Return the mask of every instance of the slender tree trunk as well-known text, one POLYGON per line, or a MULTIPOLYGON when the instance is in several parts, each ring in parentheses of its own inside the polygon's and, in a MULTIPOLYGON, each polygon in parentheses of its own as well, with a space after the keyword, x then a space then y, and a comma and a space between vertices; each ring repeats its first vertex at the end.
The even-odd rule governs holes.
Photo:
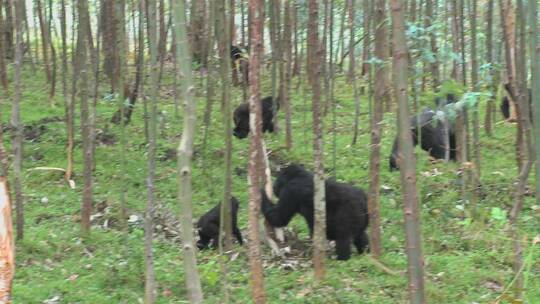
POLYGON ((73 171, 73 137, 69 136, 73 134, 73 124, 71 119, 69 119, 70 100, 68 95, 67 78, 68 73, 69 73, 67 61, 67 37, 66 14, 66 5, 65 0, 62 0, 61 4, 60 13, 60 28, 62 43, 62 96, 64 100, 64 110, 66 117, 67 142, 68 142, 66 149, 67 159, 66 174, 65 172, 64 178, 68 184, 72 187, 74 186, 74 182, 71 179, 71 175, 73 171), (67 124, 71 122, 71 125, 67 124))
POLYGON ((184 123, 182 137, 178 149, 178 170, 179 196, 182 212, 181 219, 184 260, 184 268, 186 275, 185 280, 190 302, 193 303, 203 303, 203 297, 199 275, 197 271, 196 251, 194 245, 192 222, 192 180, 191 164, 193 153, 193 144, 195 135, 196 117, 195 90, 193 80, 193 75, 191 69, 191 59, 190 48, 187 35, 187 27, 184 13, 185 9, 183 1, 174 2, 174 18, 176 41, 176 55, 179 61, 181 80, 181 93, 185 101, 184 112, 184 123))
POLYGON ((48 52, 50 42, 49 39, 49 34, 45 18, 43 15, 43 10, 41 0, 36 0, 35 5, 36 3, 36 9, 41 33, 43 58, 45 67, 45 71, 47 82, 50 83, 52 78, 51 74, 49 57, 48 52))
POLYGON ((7 96, 8 89, 9 83, 8 85, 7 72, 6 68, 5 59, 7 54, 5 46, 5 37, 6 39, 3 12, 3 2, 4 1, 0 0, 0 55, 1 53, 0 60, 0 80, 1 84, 6 96, 7 96))
POLYGON ((486 62, 489 66, 488 74, 488 78, 489 98, 487 102, 484 125, 486 134, 491 137, 492 133, 493 110, 494 106, 496 91, 496 87, 494 79, 493 59, 493 20, 494 0, 488 0, 488 7, 486 13, 486 62))
MULTIPOLYGON (((313 238, 314 247, 313 252, 313 260, 315 271, 315 278, 319 280, 323 280, 325 273, 325 265, 324 267, 326 240, 326 208, 325 187, 323 163, 323 136, 320 108, 321 91, 320 84, 321 49, 319 44, 318 25, 318 0, 310 0, 308 3, 309 16, 308 21, 308 73, 312 89, 313 141, 314 165, 314 214, 315 218, 313 238)), ((353 32, 351 26, 351 34, 353 32)))
MULTIPOLYGON (((529 37, 531 64, 531 76, 532 98, 532 107, 533 121, 540 121, 540 49, 538 36, 539 32, 538 24, 534 22, 538 19, 538 3, 534 0, 529 0, 528 2, 530 39, 529 37)), ((540 124, 536 124, 532 133, 534 136, 534 158, 536 162, 535 173, 536 178, 535 180, 536 190, 539 194, 540 192, 540 124)), ((540 195, 536 195, 536 202, 540 204, 540 195)), ((533 159, 532 154, 530 159, 533 159)))
MULTIPOLYGON (((523 278, 523 254, 522 241, 519 229, 519 218, 523 205, 528 176, 533 164, 533 150, 531 136, 531 130, 529 118, 529 105, 526 82, 526 74, 525 39, 526 17, 525 10, 522 0, 517 0, 516 18, 519 22, 516 27, 516 36, 518 39, 515 51, 516 87, 517 91, 516 106, 516 111, 518 119, 518 132, 522 132, 521 142, 517 143, 523 147, 517 152, 522 154, 517 156, 521 163, 519 174, 515 183, 516 187, 514 204, 509 215, 509 221, 510 225, 509 230, 513 243, 514 258, 513 269, 516 276, 515 286, 516 299, 523 299, 524 276, 523 278)), ((535 54, 538 47, 537 37, 531 36, 530 47, 533 54, 531 58, 536 60, 535 67, 538 67, 538 59, 535 54)), ((538 20, 534 13, 530 13, 530 17, 534 18, 530 24, 531 28, 537 28, 538 20)), ((533 4, 533 8, 538 5, 533 4)))
POLYGON ((293 145, 292 132, 292 112, 290 96, 293 69, 292 54, 292 27, 293 29, 291 14, 291 0, 285 0, 284 7, 284 22, 283 44, 285 72, 283 83, 283 92, 282 99, 285 110, 285 139, 287 150, 290 151, 293 145))
MULTIPOLYGON (((437 43, 435 30, 432 28, 429 34, 430 40, 430 46, 433 57, 433 61, 429 63, 431 73, 432 77, 432 86, 434 91, 438 90, 440 83, 439 67, 438 54, 437 43)), ((431 26, 435 21, 435 15, 433 10, 434 2, 435 1, 435 6, 437 5, 436 0, 430 0, 426 0, 425 24, 425 28, 431 28, 431 26)))
POLYGON ((208 20, 211 20, 207 27, 208 47, 207 45, 208 52, 207 61, 206 94, 206 102, 203 120, 204 129, 203 134, 203 156, 204 154, 203 172, 206 172, 207 157, 205 155, 211 122, 211 118, 214 95, 215 95, 215 82, 214 73, 216 64, 213 59, 214 55, 215 35, 217 31, 215 28, 215 22, 216 8, 217 1, 210 1, 209 4, 208 20))
MULTIPOLYGON (((17 229, 17 240, 23 239, 24 233, 24 220, 22 184, 22 175, 23 143, 23 125, 20 116, 20 103, 22 91, 21 84, 21 77, 23 53, 23 11, 22 2, 17 1, 14 5, 15 12, 14 25, 16 36, 14 71, 13 81, 14 85, 14 94, 11 113, 12 143, 14 159, 13 162, 14 189, 15 193, 16 211, 17 217, 16 223, 17 229)), ((14 6, 7 6, 9 8, 14 6)))
POLYGON ((223 117, 223 122, 225 142, 225 181, 224 196, 221 205, 221 214, 222 220, 220 223, 222 226, 221 232, 225 238, 225 244, 224 249, 228 251, 232 248, 232 228, 231 205, 232 171, 232 150, 231 99, 230 82, 231 69, 229 29, 226 11, 225 1, 216 1, 216 30, 215 34, 217 39, 220 61, 221 93, 221 101, 223 117))
MULTIPOLYGON (((471 43, 471 79, 473 91, 478 91, 479 87, 478 80, 478 69, 477 46, 477 41, 476 37, 477 29, 476 23, 477 7, 477 0, 469 0, 470 19, 471 35, 470 39, 471 43)), ((475 176, 480 177, 481 175, 481 148, 479 135, 480 131, 479 114, 478 103, 475 103, 473 110, 473 141, 475 165, 473 169, 476 173, 475 176)), ((473 193, 476 201, 476 186, 473 193)), ((476 178, 474 178, 472 182, 476 185, 476 178)))
POLYGON ((381 229, 379 207, 379 194, 380 154, 381 132, 381 123, 383 116, 383 105, 389 97, 389 92, 385 86, 388 76, 388 72, 386 60, 388 59, 388 53, 387 34, 385 22, 386 18, 386 1, 382 0, 375 1, 375 24, 379 24, 375 29, 375 56, 382 62, 375 65, 375 89, 373 113, 371 128, 370 174, 371 178, 370 189, 368 197, 368 204, 370 228, 370 247, 373 253, 376 257, 380 256, 382 251, 381 240, 381 229))
POLYGON ((145 303, 148 304, 154 303, 156 299, 156 285, 153 258, 153 238, 154 196, 155 162, 155 155, 157 132, 157 108, 158 88, 159 66, 157 58, 158 54, 157 45, 158 44, 156 22, 157 24, 156 4, 156 0, 148 0, 147 5, 148 43, 150 51, 150 97, 151 101, 150 108, 150 116, 148 122, 148 139, 149 143, 148 148, 148 166, 147 189, 147 203, 145 215, 145 222, 144 226, 145 234, 145 303))
POLYGON ((349 79, 352 84, 354 97, 355 101, 355 113, 352 144, 355 145, 357 140, 359 129, 360 103, 360 98, 358 90, 356 81, 355 60, 355 43, 354 39, 355 27, 354 23, 355 9, 355 4, 354 0, 348 0, 349 14, 349 33, 350 37, 349 44, 349 79))
MULTIPOLYGON (((458 0, 449 1, 449 5, 451 8, 451 21, 452 43, 452 52, 455 54, 459 54, 460 50, 459 36, 458 11, 458 0)), ((462 82, 462 74, 460 68, 459 69, 460 64, 456 56, 454 56, 452 69, 451 76, 457 82, 462 82)))
POLYGON ((12 212, 12 205, 9 191, 8 182, 6 176, 0 176, 0 224, 1 222, 0 231, 0 244, 1 248, 0 253, 0 303, 12 303, 12 285, 15 269, 15 246, 13 237, 12 212))
POLYGON ((409 114, 407 98, 407 52, 408 54, 405 32, 404 12, 402 6, 403 0, 391 0, 392 11, 394 58, 393 66, 394 68, 394 85, 396 97, 398 105, 398 116, 399 144, 401 157, 400 170, 403 198, 403 203, 405 223, 406 243, 406 250, 408 259, 409 293, 409 301, 416 304, 425 303, 424 284, 424 265, 421 242, 420 215, 419 205, 416 184, 416 161, 414 156, 410 128, 409 114))
POLYGON ((56 92, 56 84, 57 72, 56 74, 57 66, 57 61, 56 50, 54 46, 53 31, 52 21, 53 17, 52 9, 53 5, 52 0, 49 0, 49 9, 48 30, 50 43, 51 57, 51 84, 49 96, 51 106, 54 104, 54 96, 56 92))
MULTIPOLYGON (((84 234, 90 233, 90 217, 92 210, 93 199, 92 194, 92 170, 93 166, 92 153, 91 123, 90 118, 88 98, 88 64, 87 60, 86 27, 79 25, 77 38, 78 56, 80 83, 79 94, 80 100, 81 130, 81 135, 83 143, 83 157, 84 161, 83 170, 83 177, 84 181, 81 210, 81 227, 84 234)), ((88 10, 88 4, 86 0, 78 0, 78 7, 79 24, 87 24, 85 19, 87 15, 83 11, 88 10)))
MULTIPOLYGON (((373 15, 373 12, 371 8, 371 0, 363 0, 364 17, 363 24, 364 27, 363 32, 365 38, 363 40, 362 66, 361 76, 365 76, 368 72, 369 73, 370 66, 369 68, 368 58, 369 59, 371 39, 368 38, 371 32, 371 19, 373 15)), ((384 24, 380 24, 376 22, 377 27, 382 26, 387 26, 384 24)))
POLYGON ((260 61, 262 56, 263 44, 264 5, 262 0, 249 0, 250 48, 249 78, 250 96, 249 105, 251 138, 249 152, 248 174, 249 188, 249 210, 248 223, 249 237, 248 250, 251 272, 252 295, 254 303, 259 304, 266 303, 266 297, 264 288, 263 269, 261 263, 261 258, 259 232, 259 216, 261 200, 260 191, 262 169, 262 154, 260 156, 262 144, 262 112, 260 100, 260 61))

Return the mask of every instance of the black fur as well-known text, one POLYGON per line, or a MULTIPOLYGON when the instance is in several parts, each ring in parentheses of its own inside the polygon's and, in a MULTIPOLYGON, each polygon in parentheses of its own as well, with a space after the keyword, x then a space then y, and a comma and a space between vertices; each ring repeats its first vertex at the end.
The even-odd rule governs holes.
POLYGON ((446 99, 445 99, 441 97, 436 97, 435 99, 435 103, 437 107, 437 108, 441 108, 449 104, 454 103, 457 101, 454 94, 450 93, 449 92, 446 96, 446 99))
MULTIPOLYGON (((366 251, 369 241, 365 230, 368 226, 367 197, 363 190, 350 185, 330 180, 326 180, 325 184, 326 198, 326 229, 327 239, 336 241, 337 260, 349 260, 351 253, 351 243, 352 241, 360 254, 366 251)), ((311 236, 313 232, 314 218, 314 207, 313 198, 314 194, 313 181, 313 174, 298 165, 290 165, 280 171, 273 187, 274 193, 279 200, 277 206, 273 204, 262 189, 262 211, 267 221, 274 227, 283 227, 287 225, 295 214, 299 214, 306 220, 311 236)))
MULTIPOLYGON (((235 109, 233 118, 234 120, 235 127, 233 131, 234 136, 240 139, 246 138, 250 130, 249 125, 249 103, 242 103, 235 109)), ((262 106, 263 132, 274 132, 274 127, 273 120, 274 114, 279 108, 279 104, 274 101, 273 97, 269 96, 261 99, 262 106)))
MULTIPOLYGON (((197 227, 199 235, 199 239, 197 242, 197 246, 200 250, 208 248, 210 243, 210 247, 215 248, 218 246, 219 233, 220 225, 220 210, 221 204, 219 204, 213 208, 205 214, 198 220, 197 227)), ((238 200, 234 197, 231 198, 232 224, 233 234, 241 245, 243 244, 243 240, 239 229, 237 225, 237 214, 239 206, 238 200)))
MULTIPOLYGON (((418 144, 418 134, 420 129, 421 145, 422 150, 427 151, 432 158, 439 159, 444 159, 445 153, 444 126, 442 122, 433 122, 433 118, 436 113, 427 107, 420 115, 411 117, 410 121, 411 127, 411 133, 414 147, 418 144)), ((396 136, 389 160, 390 171, 397 170, 399 169, 398 160, 398 136, 396 136)), ((448 131, 450 151, 450 160, 456 160, 456 145, 454 129, 452 126, 449 126, 448 131)))
MULTIPOLYGON (((504 119, 508 119, 510 116, 510 106, 509 101, 510 103, 508 96, 504 96, 501 101, 500 106, 500 110, 504 118, 504 119)), ((530 120, 532 122, 533 113, 532 112, 532 93, 531 89, 528 89, 529 97, 528 102, 529 100, 530 120)))

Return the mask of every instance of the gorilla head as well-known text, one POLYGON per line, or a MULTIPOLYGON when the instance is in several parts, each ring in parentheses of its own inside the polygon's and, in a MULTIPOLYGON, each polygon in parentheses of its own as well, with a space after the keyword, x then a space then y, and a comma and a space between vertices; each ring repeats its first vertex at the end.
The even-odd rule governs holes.
MULTIPOLYGON (((241 103, 235 110, 233 116, 235 127, 233 131, 234 136, 240 139, 246 138, 249 133, 250 129, 249 122, 249 103, 241 103)), ((272 133, 274 131, 274 127, 273 120, 275 113, 279 108, 279 104, 275 102, 272 96, 267 96, 261 100, 262 108, 263 132, 268 132, 272 133)))

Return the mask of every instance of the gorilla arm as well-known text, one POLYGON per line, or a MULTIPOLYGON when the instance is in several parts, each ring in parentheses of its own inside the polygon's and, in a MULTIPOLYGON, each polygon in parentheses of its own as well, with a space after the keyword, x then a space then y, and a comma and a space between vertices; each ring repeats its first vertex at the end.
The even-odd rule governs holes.
POLYGON ((282 198, 290 198, 295 195, 291 195, 287 189, 285 189, 280 193, 280 200, 275 206, 267 196, 265 191, 261 189, 261 199, 262 204, 261 209, 265 218, 272 226, 277 227, 283 227, 287 225, 295 214, 298 212, 297 204, 295 200, 291 201, 285 201, 281 199, 282 198))

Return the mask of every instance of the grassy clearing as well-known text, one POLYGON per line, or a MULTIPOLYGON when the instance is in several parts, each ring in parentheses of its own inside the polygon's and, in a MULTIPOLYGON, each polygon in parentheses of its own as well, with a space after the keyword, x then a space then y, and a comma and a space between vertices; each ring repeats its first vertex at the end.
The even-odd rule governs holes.
MULTIPOLYGON (((97 220, 90 236, 82 240, 79 229, 79 213, 82 179, 82 157, 79 133, 76 139, 76 190, 69 190, 59 173, 27 170, 38 166, 65 167, 65 129, 62 121, 46 124, 46 132, 35 141, 24 143, 24 183, 26 222, 26 240, 17 243, 17 266, 14 290, 14 303, 38 303, 57 297, 60 303, 135 303, 142 301, 144 276, 143 235, 142 224, 134 223, 126 234, 113 225, 118 218, 120 182, 120 144, 97 146, 94 194, 96 207, 108 207, 97 220), (104 219, 109 219, 109 228, 103 228, 104 219)), ((418 185, 422 208, 422 225, 429 303, 488 303, 494 300, 513 278, 511 244, 505 232, 506 219, 492 215, 493 208, 509 210, 516 173, 514 151, 515 126, 501 122, 499 117, 492 139, 481 133, 483 198, 477 205, 485 221, 472 223, 468 218, 469 206, 460 200, 456 164, 430 164, 424 152, 418 150, 418 185)), ((327 259, 327 279, 321 283, 314 283, 308 254, 290 257, 295 262, 291 270, 270 256, 265 247, 265 285, 270 303, 406 303, 406 279, 383 272, 364 256, 354 255, 347 263, 327 259)), ((198 100, 199 120, 194 163, 194 211, 197 218, 221 199, 223 188, 223 131, 218 101, 215 103, 207 149, 202 151, 202 116, 205 101, 201 96, 198 100)), ((337 81, 337 179, 353 183, 365 189, 369 186, 368 165, 369 145, 368 116, 361 116, 361 133, 355 146, 351 146, 354 104, 350 87, 342 78, 337 81)), ((382 153, 382 184, 388 188, 381 198, 384 255, 380 260, 392 270, 405 271, 407 265, 404 250, 403 218, 398 173, 389 173, 387 160, 395 133, 395 114, 385 114, 382 153)), ((141 216, 145 206, 146 157, 142 108, 139 100, 131 124, 127 128, 126 178, 129 214, 141 216)), ((159 295, 158 303, 187 303, 183 278, 183 269, 179 244, 165 237, 159 226, 154 246, 159 295)), ((284 148, 284 134, 266 136, 267 145, 275 158, 303 163, 309 167, 311 163, 311 120, 309 94, 293 92, 293 115, 294 150, 288 153, 284 148)), ((22 118, 26 125, 47 117, 63 115, 62 97, 58 95, 55 106, 50 106, 42 73, 25 70, 24 75, 22 118)), ((181 120, 174 117, 170 79, 165 79, 159 107, 163 114, 158 145, 158 156, 165 156, 167 150, 177 146, 181 132, 181 120)), ((233 192, 240 201, 239 223, 242 230, 247 228, 247 176, 248 140, 235 140, 233 163, 235 170, 233 192)), ((220 273, 216 252, 207 251, 197 254, 206 303, 220 303, 223 298, 220 273)), ((179 213, 174 161, 162 160, 157 165, 157 197, 165 212, 179 213)), ((237 247, 238 257, 228 264, 233 303, 250 303, 250 287, 246 249, 237 247)), ((534 194, 526 198, 521 227, 522 235, 526 236, 525 254, 534 249, 528 244, 539 233, 540 207, 535 205, 534 194)), ((527 273, 527 303, 540 303, 540 249, 537 245, 531 259, 532 266, 527 273)), ((119 129, 108 122, 116 108, 113 101, 99 98, 97 128, 119 137, 119 129)), ((306 227, 302 219, 294 219, 289 230, 298 235, 302 245, 309 245, 306 227)), ((331 169, 332 149, 332 134, 328 130, 324 140, 326 169, 331 169)), ((8 121, 9 105, 3 104, 3 123, 8 121)), ((366 98, 362 96, 362 112, 368 112, 366 98)), ((326 131, 331 125, 331 114, 325 120, 326 131)), ((235 92, 235 104, 240 102, 241 92, 235 92)), ((264 92, 270 92, 265 82, 264 92)))

